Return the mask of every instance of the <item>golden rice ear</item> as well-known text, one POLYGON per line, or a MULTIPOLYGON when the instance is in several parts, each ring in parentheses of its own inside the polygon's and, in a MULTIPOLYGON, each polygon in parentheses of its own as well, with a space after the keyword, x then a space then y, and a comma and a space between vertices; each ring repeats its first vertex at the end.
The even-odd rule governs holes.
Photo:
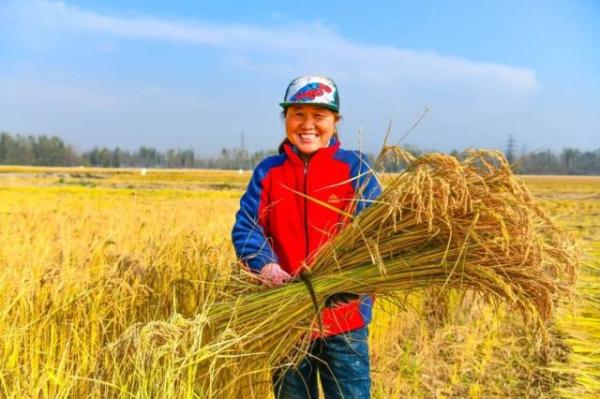
POLYGON ((376 158, 373 168, 379 172, 385 172, 385 162, 391 162, 399 166, 407 166, 413 163, 416 159, 416 157, 403 147, 385 144, 376 158))

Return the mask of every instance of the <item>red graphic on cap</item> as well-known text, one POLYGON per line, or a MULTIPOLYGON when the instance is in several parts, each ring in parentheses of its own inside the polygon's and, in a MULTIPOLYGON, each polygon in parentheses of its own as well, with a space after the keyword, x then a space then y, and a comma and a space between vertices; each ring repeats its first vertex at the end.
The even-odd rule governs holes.
POLYGON ((332 88, 326 84, 320 83, 311 83, 306 85, 299 90, 291 97, 289 101, 294 102, 301 102, 310 101, 327 93, 332 93, 332 88))

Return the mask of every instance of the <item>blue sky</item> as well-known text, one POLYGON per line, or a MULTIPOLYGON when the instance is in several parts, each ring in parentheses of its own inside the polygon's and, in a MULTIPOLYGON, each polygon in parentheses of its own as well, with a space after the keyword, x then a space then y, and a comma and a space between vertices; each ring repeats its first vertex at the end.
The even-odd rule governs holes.
POLYGON ((387 126, 392 120, 392 140, 399 139, 426 106, 430 111, 406 142, 423 148, 445 150, 473 147, 504 148, 510 133, 517 139, 519 149, 600 148, 600 4, 596 1, 436 1, 378 2, 376 6, 365 2, 331 1, 322 4, 272 1, 245 2, 155 1, 90 1, 1 0, 0 9, 0 130, 24 134, 57 134, 83 150, 99 145, 117 146, 132 149, 146 144, 160 148, 191 147, 203 154, 214 154, 224 147, 238 146, 242 130, 250 150, 274 148, 284 135, 278 104, 289 81, 300 74, 315 73, 331 76, 339 85, 343 118, 340 128, 344 145, 376 152, 381 144, 387 126))

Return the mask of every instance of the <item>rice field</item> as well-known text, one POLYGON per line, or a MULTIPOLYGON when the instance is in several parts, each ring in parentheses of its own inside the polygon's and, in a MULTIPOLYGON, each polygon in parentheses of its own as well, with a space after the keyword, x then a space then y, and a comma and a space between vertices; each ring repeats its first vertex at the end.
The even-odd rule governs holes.
MULTIPOLYGON (((202 343, 208 328, 203 318, 208 304, 237 298, 235 281, 241 278, 230 241, 230 231, 249 172, 226 171, 0 167, 0 397, 13 398, 130 397, 139 398, 222 397, 225 391, 243 397, 269 397, 269 370, 257 370, 252 380, 264 383, 227 385, 236 376, 219 374, 219 367, 211 368, 213 385, 199 384, 200 358, 216 365, 228 360, 214 358, 202 343)), ((374 398, 597 397, 600 393, 600 293, 597 282, 600 277, 600 177, 524 177, 526 184, 556 222, 572 231, 582 248, 582 267, 573 299, 557 304, 556 316, 548 325, 549 336, 546 343, 511 308, 483 302, 472 296, 418 290, 397 301, 378 301, 370 331, 374 398)), ((236 337, 225 337, 219 342, 236 345, 236 337)))

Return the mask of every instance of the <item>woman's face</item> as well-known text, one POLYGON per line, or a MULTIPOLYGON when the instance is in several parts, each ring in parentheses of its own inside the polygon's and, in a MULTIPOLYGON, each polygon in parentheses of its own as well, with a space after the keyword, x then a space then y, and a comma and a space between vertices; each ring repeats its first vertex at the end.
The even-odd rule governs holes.
POLYGON ((285 118, 286 126, 286 134, 289 141, 304 155, 311 155, 319 149, 328 146, 330 140, 335 132, 337 119, 335 113, 328 109, 313 105, 293 105, 288 107, 285 118))

